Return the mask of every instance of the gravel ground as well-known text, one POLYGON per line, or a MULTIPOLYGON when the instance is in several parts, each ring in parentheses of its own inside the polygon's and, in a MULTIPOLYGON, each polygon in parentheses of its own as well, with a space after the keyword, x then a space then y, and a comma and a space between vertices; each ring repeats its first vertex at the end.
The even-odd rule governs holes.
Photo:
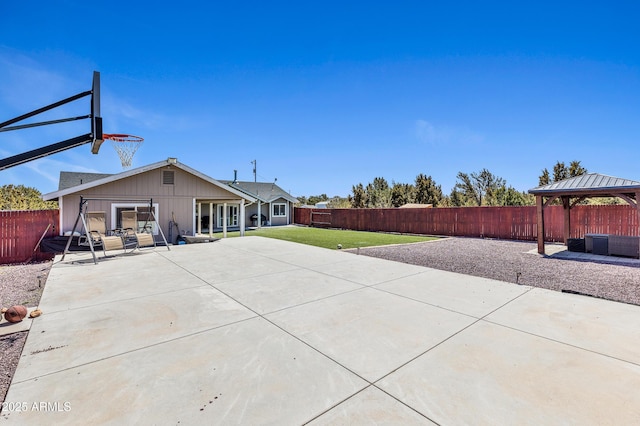
POLYGON ((447 238, 429 242, 406 245, 365 248, 360 248, 360 254, 438 269, 560 291, 573 291, 610 300, 640 305, 640 264, 631 262, 624 265, 601 262, 560 259, 526 252, 537 249, 537 243, 531 242, 462 238, 447 238))
MULTIPOLYGON (((14 265, 0 265, 0 305, 7 308, 17 304, 32 307, 38 306, 52 262, 48 262, 14 265)), ((19 360, 28 332, 18 332, 0 337, 0 402, 3 402, 19 360)))

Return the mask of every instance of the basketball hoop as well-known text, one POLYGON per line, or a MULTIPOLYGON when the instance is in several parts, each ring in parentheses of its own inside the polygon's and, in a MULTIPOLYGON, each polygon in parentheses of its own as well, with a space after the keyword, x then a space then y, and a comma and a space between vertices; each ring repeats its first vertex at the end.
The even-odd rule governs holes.
POLYGON ((142 144, 144 140, 142 137, 123 134, 103 134, 104 140, 110 140, 120 159, 123 169, 131 167, 133 157, 135 153, 142 144))

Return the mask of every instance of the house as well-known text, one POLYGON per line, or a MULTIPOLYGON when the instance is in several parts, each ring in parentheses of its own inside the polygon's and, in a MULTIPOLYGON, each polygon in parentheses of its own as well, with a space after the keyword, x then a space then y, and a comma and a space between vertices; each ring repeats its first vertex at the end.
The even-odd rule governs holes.
POLYGON ((156 238, 161 239, 158 228, 158 223, 172 244, 179 235, 194 235, 201 233, 232 229, 239 230, 243 236, 246 225, 246 207, 256 203, 260 200, 237 187, 219 181, 181 163, 174 158, 170 158, 164 161, 110 175, 87 173, 61 172, 58 191, 42 195, 44 200, 58 200, 60 211, 60 219, 59 230, 61 235, 73 229, 78 217, 81 197, 87 201, 87 211, 102 211, 106 213, 107 226, 112 230, 121 227, 122 211, 137 210, 146 221, 152 218, 150 225, 156 238), (148 214, 151 208, 154 216, 148 214))
POLYGON ((246 210, 247 217, 252 226, 263 225, 274 226, 291 224, 293 220, 294 205, 298 202, 297 198, 291 195, 274 183, 238 181, 234 179, 233 181, 221 181, 249 196, 254 197, 257 201, 251 204, 247 205, 246 210), (260 211, 261 223, 258 223, 258 211, 260 211))

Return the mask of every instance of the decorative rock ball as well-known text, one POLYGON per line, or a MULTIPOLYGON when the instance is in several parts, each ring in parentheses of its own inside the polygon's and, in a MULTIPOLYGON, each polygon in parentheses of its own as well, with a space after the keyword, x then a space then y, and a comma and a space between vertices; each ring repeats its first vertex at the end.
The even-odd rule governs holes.
POLYGON ((342 245, 340 244, 338 244, 337 247, 338 249, 342 249, 342 245))
POLYGON ((20 305, 16 305, 11 307, 4 313, 4 317, 8 322, 12 323, 16 323, 22 321, 27 315, 27 307, 20 305))

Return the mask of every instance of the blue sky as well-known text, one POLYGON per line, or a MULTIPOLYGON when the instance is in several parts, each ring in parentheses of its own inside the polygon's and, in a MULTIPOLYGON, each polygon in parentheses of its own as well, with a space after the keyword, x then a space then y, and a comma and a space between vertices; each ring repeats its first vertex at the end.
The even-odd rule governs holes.
MULTIPOLYGON (((449 194, 459 171, 470 173, 486 168, 520 191, 536 187, 541 170, 560 161, 580 160, 589 171, 639 180, 640 90, 639 7, 632 2, 407 2, 291 2, 118 2, 0 2, 0 122, 89 89, 93 70, 101 71, 103 129, 108 133, 128 133, 146 138, 133 160, 134 168, 171 157, 217 179, 231 179, 236 168, 241 180, 253 180, 251 160, 258 160, 258 180, 276 182, 295 196, 322 194, 348 196, 353 185, 381 176, 392 182, 411 183, 420 172, 431 176, 449 194)), ((116 173, 123 170, 113 148, 108 141, 95 156, 86 145, 0 172, 0 184, 26 184, 45 193, 56 190, 60 170, 116 173)), ((89 132, 88 120, 0 134, 0 159, 89 132)), ((83 115, 90 111, 86 98, 39 120, 83 115)))

